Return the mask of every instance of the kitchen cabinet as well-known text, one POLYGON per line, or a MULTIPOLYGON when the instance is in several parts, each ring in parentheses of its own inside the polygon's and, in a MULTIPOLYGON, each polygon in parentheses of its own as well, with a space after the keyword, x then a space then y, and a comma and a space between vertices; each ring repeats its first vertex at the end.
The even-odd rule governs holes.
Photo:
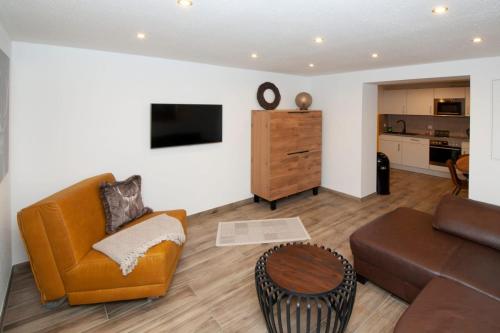
POLYGON ((466 98, 466 91, 465 87, 455 87, 453 88, 435 88, 434 91, 434 98, 439 99, 451 99, 466 98))
POLYGON ((427 169, 429 168, 429 140, 427 139, 393 135, 380 135, 379 140, 379 151, 380 151, 387 155, 391 163, 406 166, 427 169))
POLYGON ((407 166, 428 169, 429 167, 429 140, 424 139, 410 138, 403 138, 405 139, 402 143, 402 160, 401 164, 407 166))
POLYGON ((406 109, 406 90, 384 90, 382 98, 382 107, 379 113, 382 114, 404 114, 406 109))
POLYGON ((434 101, 434 89, 407 89, 406 108, 406 114, 415 115, 433 115, 434 101))
POLYGON ((465 141, 464 140, 461 144, 461 153, 462 155, 469 154, 469 150, 470 148, 469 142, 465 141))
POLYGON ((465 93, 466 105, 465 114, 466 116, 470 116, 470 87, 466 87, 465 89, 465 93))
POLYGON ((396 164, 401 164, 402 158, 401 147, 401 143, 398 139, 400 138, 393 136, 387 136, 381 135, 379 142, 379 151, 383 152, 388 157, 391 164, 395 163, 396 164))

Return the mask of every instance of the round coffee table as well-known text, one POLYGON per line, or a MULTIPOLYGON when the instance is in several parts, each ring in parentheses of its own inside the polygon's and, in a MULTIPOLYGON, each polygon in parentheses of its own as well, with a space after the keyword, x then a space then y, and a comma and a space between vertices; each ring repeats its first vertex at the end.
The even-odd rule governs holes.
POLYGON ((255 277, 257 293, 261 309, 269 332, 301 332, 301 328, 306 332, 344 332, 351 314, 356 292, 356 274, 350 263, 338 253, 322 246, 298 243, 293 243, 274 247, 265 252, 257 262, 255 270, 255 277))

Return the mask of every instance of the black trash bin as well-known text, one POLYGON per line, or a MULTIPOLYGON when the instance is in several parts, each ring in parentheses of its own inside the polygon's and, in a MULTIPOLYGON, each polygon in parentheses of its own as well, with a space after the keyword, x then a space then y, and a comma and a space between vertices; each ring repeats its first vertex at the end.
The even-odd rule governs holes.
POLYGON ((386 195, 390 194, 390 183, 389 185, 390 179, 390 163, 389 158, 384 154, 378 151, 377 156, 377 194, 386 195))

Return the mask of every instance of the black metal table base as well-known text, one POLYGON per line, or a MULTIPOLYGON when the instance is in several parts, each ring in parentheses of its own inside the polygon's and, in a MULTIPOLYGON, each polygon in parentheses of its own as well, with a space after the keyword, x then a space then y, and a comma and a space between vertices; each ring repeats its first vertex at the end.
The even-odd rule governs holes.
POLYGON ((326 332, 339 333, 344 331, 348 324, 354 303, 356 291, 356 274, 352 266, 343 256, 328 248, 320 247, 334 254, 344 266, 345 274, 342 283, 336 288, 326 293, 314 295, 305 295, 283 290, 270 279, 266 272, 266 263, 269 256, 284 244, 269 250, 258 260, 255 270, 255 278, 257 294, 260 306, 265 319, 268 332, 272 333, 277 332, 326 332))

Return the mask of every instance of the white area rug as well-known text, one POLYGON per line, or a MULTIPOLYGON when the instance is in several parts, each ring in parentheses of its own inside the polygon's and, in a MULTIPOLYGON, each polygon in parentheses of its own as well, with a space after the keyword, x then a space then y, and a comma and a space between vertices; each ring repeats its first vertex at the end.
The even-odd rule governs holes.
POLYGON ((260 220, 237 221, 223 222, 219 222, 216 242, 216 246, 229 246, 267 243, 284 242, 301 241, 311 239, 301 220, 298 216, 291 218, 270 219, 260 220))

